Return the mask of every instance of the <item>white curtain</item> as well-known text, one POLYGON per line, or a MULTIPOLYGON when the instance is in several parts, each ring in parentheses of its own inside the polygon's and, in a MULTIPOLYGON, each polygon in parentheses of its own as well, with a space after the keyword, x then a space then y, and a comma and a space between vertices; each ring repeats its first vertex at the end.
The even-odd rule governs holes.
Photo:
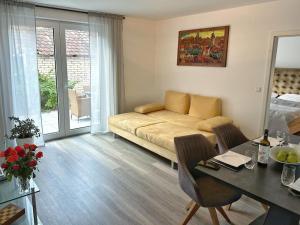
MULTIPOLYGON (((31 118, 40 129, 42 134, 41 117, 40 98, 37 65, 36 34, 35 29, 35 14, 34 5, 6 0, 0 0, 0 80, 1 108, 2 112, 0 114, 2 118, 0 118, 5 134, 9 134, 9 130, 12 128, 12 124, 8 119, 9 116, 15 116, 22 119, 27 118, 31 118)), ((44 144, 42 136, 36 140, 36 143, 40 145, 44 144)))
POLYGON ((123 61, 122 31, 123 23, 123 18, 118 16, 111 16, 92 13, 89 13, 90 46, 91 68, 91 133, 105 133, 109 131, 108 126, 108 117, 114 115, 123 111, 124 99, 124 84, 123 61))

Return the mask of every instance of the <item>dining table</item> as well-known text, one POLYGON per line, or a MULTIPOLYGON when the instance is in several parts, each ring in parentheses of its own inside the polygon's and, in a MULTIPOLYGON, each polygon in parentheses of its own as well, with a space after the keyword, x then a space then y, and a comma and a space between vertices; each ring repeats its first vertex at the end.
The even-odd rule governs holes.
MULTIPOLYGON (((299 225, 300 213, 300 198, 293 195, 288 191, 288 187, 282 185, 281 182, 282 164, 269 159, 268 167, 262 167, 257 165, 252 169, 247 169, 243 166, 238 170, 235 171, 221 166, 219 170, 215 170, 198 165, 194 168, 195 172, 200 172, 212 177, 234 188, 245 195, 269 206, 268 211, 253 221, 248 225, 299 225)), ((253 151, 258 152, 258 144, 255 144, 252 140, 230 149, 230 151, 246 155, 246 152, 253 151)), ((293 137, 290 141, 298 144, 300 140, 300 137, 293 137)), ((297 165, 296 178, 300 178, 300 169, 297 165)))

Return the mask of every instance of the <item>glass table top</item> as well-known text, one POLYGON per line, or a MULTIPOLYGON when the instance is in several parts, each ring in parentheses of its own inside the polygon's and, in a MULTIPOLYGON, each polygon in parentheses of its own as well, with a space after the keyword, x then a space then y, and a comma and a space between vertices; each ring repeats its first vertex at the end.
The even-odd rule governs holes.
POLYGON ((0 181, 0 204, 6 203, 12 201, 26 196, 31 195, 34 193, 38 193, 40 191, 38 187, 34 181, 32 179, 30 182, 30 187, 27 193, 20 193, 15 179, 11 180, 13 181, 0 181))

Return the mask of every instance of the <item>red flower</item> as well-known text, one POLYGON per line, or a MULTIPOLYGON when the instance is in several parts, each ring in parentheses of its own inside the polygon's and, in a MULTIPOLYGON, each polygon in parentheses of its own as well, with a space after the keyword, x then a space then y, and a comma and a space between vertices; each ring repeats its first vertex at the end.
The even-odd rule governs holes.
POLYGON ((4 162, 1 166, 1 168, 6 169, 8 168, 8 165, 5 163, 4 162))
POLYGON ((25 157, 26 153, 25 154, 25 150, 21 149, 23 150, 21 150, 18 152, 18 156, 23 157, 21 158, 25 157))
POLYGON ((18 158, 19 158, 17 154, 13 154, 11 155, 7 158, 7 162, 12 163, 18 160, 18 158))
POLYGON ((0 151, 0 158, 3 157, 5 157, 5 155, 4 151, 0 151))
POLYGON ((30 144, 24 144, 24 147, 25 149, 29 149, 30 148, 30 144))
POLYGON ((20 168, 20 166, 16 164, 17 165, 13 165, 12 169, 15 170, 19 170, 20 168))
POLYGON ((11 154, 12 150, 13 151, 15 150, 11 147, 7 148, 4 152, 4 156, 7 157, 11 154))
POLYGON ((42 158, 43 156, 43 152, 39 151, 36 155, 37 158, 42 158))
POLYGON ((37 161, 35 160, 33 160, 29 162, 26 164, 30 167, 35 167, 37 165, 37 161))
POLYGON ((30 144, 30 147, 29 147, 31 151, 35 151, 37 148, 38 147, 34 144, 30 144))
POLYGON ((17 152, 22 151, 24 149, 20 146, 16 146, 15 149, 17 152))

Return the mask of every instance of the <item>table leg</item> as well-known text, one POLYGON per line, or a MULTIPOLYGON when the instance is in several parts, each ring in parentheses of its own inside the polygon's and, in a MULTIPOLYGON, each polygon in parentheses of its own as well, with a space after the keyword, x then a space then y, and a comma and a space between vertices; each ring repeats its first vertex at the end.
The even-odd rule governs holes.
POLYGON ((36 202, 36 198, 34 188, 32 188, 32 197, 31 195, 32 201, 32 207, 33 213, 34 225, 38 225, 37 211, 36 202))
POLYGON ((265 214, 261 216, 254 221, 249 224, 250 225, 299 225, 299 222, 300 216, 278 207, 271 206, 268 212, 265 214))

